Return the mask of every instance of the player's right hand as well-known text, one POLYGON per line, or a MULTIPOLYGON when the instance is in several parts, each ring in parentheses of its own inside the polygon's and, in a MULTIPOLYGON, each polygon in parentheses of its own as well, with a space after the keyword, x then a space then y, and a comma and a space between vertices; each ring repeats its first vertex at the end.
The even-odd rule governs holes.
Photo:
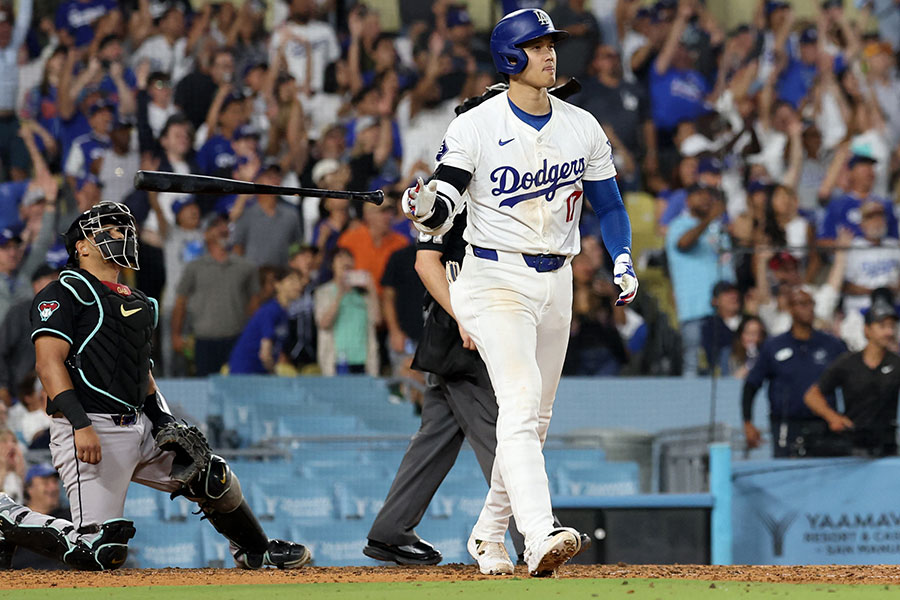
POLYGON ((437 195, 437 180, 432 180, 426 186, 421 177, 419 177, 415 186, 407 189, 404 193, 401 199, 401 207, 405 216, 409 219, 420 223, 425 221, 432 215, 434 205, 437 195))
POLYGON ((77 459, 89 464, 98 464, 102 458, 100 440, 92 426, 88 426, 81 429, 76 429, 74 433, 77 459))
POLYGON ((476 346, 470 335, 468 334, 462 326, 458 324, 459 333, 462 339, 463 345, 465 349, 474 351, 477 350, 476 346))
POLYGON ((619 286, 622 291, 615 303, 616 306, 622 306, 631 303, 635 298, 638 287, 638 281, 633 266, 632 260, 630 255, 626 253, 621 253, 615 260, 614 268, 613 272, 615 285, 619 286))

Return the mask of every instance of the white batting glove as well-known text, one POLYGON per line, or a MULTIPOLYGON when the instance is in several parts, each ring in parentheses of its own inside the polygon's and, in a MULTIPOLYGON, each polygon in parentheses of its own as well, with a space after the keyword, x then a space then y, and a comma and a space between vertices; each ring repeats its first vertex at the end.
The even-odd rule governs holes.
POLYGON ((631 256, 626 253, 622 253, 616 258, 613 271, 614 279, 614 283, 622 289, 615 306, 622 306, 631 303, 635 298, 638 287, 638 281, 634 270, 631 256))
POLYGON ((411 220, 419 223, 423 222, 432 216, 434 204, 437 196, 437 180, 432 180, 426 186, 420 176, 415 186, 407 189, 404 193, 401 199, 401 207, 405 216, 411 220))

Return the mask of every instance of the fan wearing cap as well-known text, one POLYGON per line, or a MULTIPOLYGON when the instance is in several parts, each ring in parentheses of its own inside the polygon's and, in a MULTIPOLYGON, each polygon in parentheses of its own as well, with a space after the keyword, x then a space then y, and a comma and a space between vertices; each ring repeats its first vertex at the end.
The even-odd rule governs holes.
POLYGON ((110 148, 98 158, 99 164, 97 175, 102 187, 101 199, 106 202, 122 202, 133 190, 133 183, 134 175, 140 167, 141 158, 137 148, 133 147, 131 140, 134 123, 131 119, 115 118, 110 133, 110 148))
POLYGON ((887 219, 884 205, 877 201, 867 200, 861 205, 859 225, 862 235, 854 238, 848 258, 844 287, 844 312, 853 312, 863 310, 868 307, 870 302, 869 295, 875 288, 886 287, 892 289, 900 289, 900 240, 887 237, 887 219))
POLYGON ((287 69, 297 82, 304 82, 308 79, 313 92, 321 92, 324 82, 324 75, 327 65, 341 58, 341 49, 334 29, 331 25, 314 19, 316 4, 315 0, 293 0, 289 5, 290 14, 288 20, 274 30, 269 44, 270 52, 269 62, 274 65, 277 53, 283 46, 287 64, 287 69), (307 54, 307 42, 311 49, 311 54, 307 54))
POLYGON ((102 157, 110 146, 110 135, 115 117, 113 103, 101 99, 90 106, 88 120, 90 131, 74 139, 65 163, 64 172, 69 181, 70 185, 74 185, 75 180, 96 172, 94 168, 94 161, 102 157))
POLYGON ((893 303, 879 297, 866 312, 864 331, 868 343, 862 351, 845 354, 828 366, 817 382, 805 394, 804 401, 808 408, 825 421, 832 432, 843 433, 850 440, 853 455, 884 456, 897 454, 896 429, 898 402, 900 395, 900 357, 897 353, 897 324, 900 317, 893 303), (841 390, 844 401, 844 412, 840 413, 826 402, 825 395, 834 393, 837 388, 841 390))
POLYGON ((818 38, 818 33, 815 27, 808 27, 802 31, 799 37, 799 49, 796 56, 783 52, 778 52, 778 57, 780 72, 776 85, 777 99, 788 102, 795 108, 800 108, 800 104, 808 95, 817 77, 817 63, 819 59, 818 38))
MULTIPOLYGON (((205 133, 209 136, 199 149, 196 156, 197 165, 202 174, 229 177, 238 159, 232 143, 238 140, 237 136, 245 131, 242 127, 246 122, 245 98, 241 95, 230 93, 230 86, 221 86, 210 108, 205 125, 205 133)), ((202 127, 197 133, 197 143, 204 137, 204 128, 202 127)))
POLYGON ((885 236, 894 239, 898 239, 898 223, 891 201, 872 194, 876 178, 875 167, 877 160, 864 154, 854 153, 847 163, 849 185, 844 195, 832 198, 828 204, 819 234, 820 244, 832 247, 839 227, 847 227, 857 236, 863 236, 861 210, 865 201, 874 201, 883 204, 887 228, 885 236))
POLYGON ((13 15, 12 2, 4 3, 0 8, 0 71, 2 75, 0 79, 0 141, 0 178, 4 179, 20 180, 26 178, 29 169, 28 158, 26 151, 17 135, 19 124, 16 114, 19 79, 19 51, 25 41, 31 24, 33 0, 23 0, 18 3, 18 15, 13 15))
POLYGON ((790 311, 790 295, 794 289, 801 286, 813 297, 815 306, 814 316, 818 322, 830 325, 834 318, 834 312, 840 299, 849 252, 846 250, 852 242, 853 234, 846 229, 842 229, 838 241, 838 248, 835 252, 833 261, 824 283, 818 286, 805 285, 798 259, 788 251, 775 252, 766 247, 757 247, 754 253, 753 264, 756 297, 759 315, 770 335, 777 335, 789 330, 792 322, 790 311))
POLYGON ((666 141, 671 142, 671 137, 678 123, 685 120, 693 120, 707 112, 706 100, 713 88, 700 71, 696 70, 695 65, 696 56, 692 56, 691 52, 682 39, 688 27, 689 21, 695 14, 695 9, 692 3, 683 2, 679 4, 676 18, 650 71, 650 92, 653 120, 661 135, 661 142, 666 141))
POLYGON ((684 375, 696 375, 699 367, 698 355, 701 345, 701 330, 704 319, 712 312, 710 302, 715 284, 722 279, 733 279, 733 272, 730 263, 720 264, 720 251, 730 248, 730 240, 721 218, 725 206, 712 189, 698 184, 688 189, 686 204, 688 208, 672 221, 666 233, 666 246, 674 292, 680 329, 684 345, 684 375))
MULTIPOLYGON (((36 295, 31 313, 37 372, 48 398, 46 412, 54 417, 50 426, 51 454, 67 493, 74 522, 54 518, 18 504, 5 494, 0 494, 0 531, 6 552, 11 545, 28 548, 80 570, 118 569, 127 559, 128 541, 136 533, 132 521, 122 518, 126 494, 132 480, 176 496, 183 495, 197 503, 209 522, 229 540, 236 565, 253 570, 268 566, 296 569, 310 560, 310 553, 303 545, 267 538, 242 493, 236 477, 223 458, 213 455, 197 460, 198 473, 185 480, 176 477, 185 460, 156 439, 160 430, 189 429, 176 423, 152 377, 150 355, 152 334, 159 318, 156 301, 118 281, 122 269, 139 269, 136 225, 128 208, 118 203, 100 203, 76 218, 64 236, 71 261, 58 278, 36 295)), ((194 443, 206 444, 199 431, 194 443)))

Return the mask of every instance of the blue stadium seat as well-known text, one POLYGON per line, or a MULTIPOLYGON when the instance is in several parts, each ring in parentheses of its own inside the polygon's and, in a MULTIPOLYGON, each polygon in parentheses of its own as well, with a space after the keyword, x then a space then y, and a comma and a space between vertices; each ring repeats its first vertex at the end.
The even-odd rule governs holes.
POLYGON ((261 520, 279 523, 283 521, 295 521, 299 520, 315 522, 336 518, 334 486, 327 482, 296 481, 289 484, 277 481, 255 481, 244 488, 251 507, 261 520))
POLYGON ((161 502, 162 514, 162 520, 174 522, 182 522, 190 520, 192 516, 191 513, 198 509, 196 504, 188 500, 183 496, 176 497, 174 500, 170 500, 167 495, 164 495, 161 502))
POLYGON ((130 554, 137 562, 141 568, 163 568, 167 567, 196 568, 204 566, 200 530, 201 525, 209 527, 196 519, 183 523, 158 522, 155 527, 138 529, 134 539, 129 543, 130 554))
POLYGON ((367 535, 370 522, 348 521, 334 521, 317 525, 310 525, 298 524, 291 528, 291 538, 307 546, 312 552, 314 566, 376 566, 385 564, 373 560, 363 555, 362 551, 367 542, 367 535))
POLYGON ((204 523, 200 530, 200 534, 203 566, 213 568, 229 568, 234 566, 234 562, 231 553, 228 540, 221 535, 209 523, 204 523))
POLYGON ((471 532, 471 528, 474 522, 467 519, 452 519, 439 521, 423 521, 416 529, 416 533, 422 538, 433 544, 443 555, 442 563, 473 563, 474 561, 469 555, 466 549, 466 543, 471 532))
POLYGON ((391 481, 386 479, 367 479, 363 480, 346 480, 335 483, 335 487, 337 502, 338 514, 341 519, 362 519, 367 520, 373 518, 379 511, 389 490, 391 481))
POLYGON ((129 486, 124 507, 124 517, 134 520, 141 519, 155 521, 161 519, 161 501, 168 502, 168 498, 165 493, 137 483, 131 483, 129 486))

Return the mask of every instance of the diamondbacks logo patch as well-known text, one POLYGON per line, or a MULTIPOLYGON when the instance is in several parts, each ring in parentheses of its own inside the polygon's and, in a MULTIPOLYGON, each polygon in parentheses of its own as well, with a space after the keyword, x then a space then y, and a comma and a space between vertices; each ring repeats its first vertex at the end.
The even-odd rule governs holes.
POLYGON ((45 301, 39 304, 38 309, 39 314, 42 321, 47 321, 54 312, 58 309, 60 305, 58 301, 52 300, 54 301, 45 301))

